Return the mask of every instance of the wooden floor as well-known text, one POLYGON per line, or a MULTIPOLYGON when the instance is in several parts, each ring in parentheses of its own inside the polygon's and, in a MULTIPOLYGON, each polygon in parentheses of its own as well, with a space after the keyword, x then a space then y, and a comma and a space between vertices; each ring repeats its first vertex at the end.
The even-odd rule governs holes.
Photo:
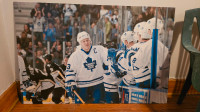
POLYGON ((176 96, 168 97, 168 103, 166 104, 77 104, 79 105, 73 104, 34 104, 36 105, 30 104, 21 104, 19 101, 13 109, 12 112, 137 112, 135 111, 140 112, 195 112, 197 107, 199 107, 200 109, 200 104, 198 104, 200 100, 200 95, 188 95, 186 97, 181 105, 176 104, 176 103, 178 96, 176 96))

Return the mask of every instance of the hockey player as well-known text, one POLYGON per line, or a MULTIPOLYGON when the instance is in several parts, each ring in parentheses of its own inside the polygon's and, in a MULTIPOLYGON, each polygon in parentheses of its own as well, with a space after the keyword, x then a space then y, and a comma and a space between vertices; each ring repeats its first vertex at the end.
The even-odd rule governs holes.
MULTIPOLYGON (((151 35, 148 34, 148 30, 146 29, 144 29, 140 31, 142 41, 146 42, 140 48, 140 49, 135 55, 131 57, 131 70, 127 75, 123 77, 123 83, 127 85, 129 85, 131 84, 141 88, 149 88, 150 86, 151 68, 151 56, 152 42, 151 35)), ((159 41, 158 42, 157 59, 158 61, 157 68, 161 67, 168 53, 168 49, 159 41)), ((158 68, 157 70, 159 70, 158 68)))
MULTIPOLYGON (((164 31, 163 27, 164 25, 161 19, 157 18, 157 22, 158 36, 158 40, 164 44, 165 46, 166 44, 167 38, 164 38, 164 31)), ((146 27, 145 25, 146 29, 148 29, 148 33, 152 36, 153 32, 153 29, 155 29, 156 19, 155 17, 150 19, 147 21, 146 27)))
POLYGON ((53 80, 56 82, 55 87, 53 91, 52 101, 56 104, 62 103, 61 97, 62 97, 63 94, 64 96, 65 91, 59 84, 61 84, 56 78, 59 78, 61 80, 65 80, 59 75, 58 70, 63 76, 64 77, 63 71, 61 67, 59 67, 56 63, 52 62, 52 58, 51 54, 46 54, 44 58, 46 62, 46 68, 47 74, 52 76, 53 77, 52 81, 53 80), (58 84, 56 83, 60 83, 58 84))
POLYGON ((135 32, 137 42, 139 42, 139 32, 146 24, 146 22, 140 22, 136 24, 133 31, 134 31, 134 34, 135 32))
POLYGON ((137 40, 138 38, 136 45, 135 43, 132 47, 131 45, 131 49, 135 51, 136 53, 142 45, 143 43, 144 45, 144 40, 142 40, 141 36, 141 32, 140 34, 141 30, 143 30, 145 28, 146 24, 146 22, 141 22, 137 24, 136 25, 134 28, 135 35, 134 36, 137 40))
POLYGON ((121 78, 123 75, 118 68, 117 63, 118 54, 120 57, 120 53, 119 51, 117 55, 117 50, 113 49, 115 48, 111 48, 109 49, 108 50, 108 58, 109 68, 109 72, 105 74, 104 75, 104 81, 105 93, 105 97, 106 103, 119 103, 119 97, 118 90, 118 86, 121 81, 121 78))
MULTIPOLYGON (((100 46, 92 46, 91 43, 92 43, 89 34, 84 31, 77 34, 77 40, 81 46, 81 49, 78 49, 74 52, 73 52, 68 61, 66 72, 66 76, 65 85, 68 92, 69 97, 72 97, 73 92, 73 88, 77 89, 77 92, 83 100, 87 103, 88 103, 89 99, 89 95, 91 95, 93 99, 93 103, 100 103, 100 100, 103 99, 104 92, 103 79, 103 75, 105 70, 108 70, 107 57, 107 51, 104 47, 100 46), (104 62, 105 66, 103 68, 103 64, 104 62)), ((75 96, 75 103, 81 103, 79 99, 75 96)))

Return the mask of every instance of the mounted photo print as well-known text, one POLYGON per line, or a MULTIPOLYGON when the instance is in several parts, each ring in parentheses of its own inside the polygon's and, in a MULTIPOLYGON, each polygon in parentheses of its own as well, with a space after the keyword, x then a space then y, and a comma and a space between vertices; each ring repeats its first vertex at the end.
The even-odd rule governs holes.
POLYGON ((103 104, 140 103, 167 103, 168 84, 169 74, 170 48, 173 35, 175 8, 167 7, 138 6, 104 5, 100 5, 96 4, 92 5, 82 4, 46 3, 14 2, 14 13, 16 40, 16 44, 18 56, 19 68, 20 90, 20 101, 24 104, 88 104, 99 103, 103 104))

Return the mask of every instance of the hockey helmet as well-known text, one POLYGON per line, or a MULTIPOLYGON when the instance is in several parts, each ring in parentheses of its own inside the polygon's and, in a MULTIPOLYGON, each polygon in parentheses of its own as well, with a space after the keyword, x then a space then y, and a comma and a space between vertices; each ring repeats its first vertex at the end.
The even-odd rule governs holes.
POLYGON ((90 37, 90 36, 87 32, 83 31, 83 32, 78 33, 77 37, 77 41, 78 41, 80 45, 81 40, 86 39, 87 38, 91 40, 90 37))
POLYGON ((145 27, 146 23, 147 22, 139 22, 141 23, 137 23, 134 28, 134 32, 137 33, 141 30, 140 29, 145 27))
MULTIPOLYGON (((154 18, 152 18, 148 20, 146 25, 145 26, 148 31, 150 29, 152 33, 154 28, 155 29, 156 20, 155 16, 154 18)), ((162 29, 163 28, 163 24, 162 20, 157 18, 157 29, 162 29)))
POLYGON ((47 58, 50 62, 52 59, 52 55, 50 54, 46 54, 44 57, 45 61, 47 58))
POLYGON ((142 39, 151 39, 151 35, 149 34, 147 29, 146 28, 142 28, 141 30, 140 28, 139 34, 140 34, 142 39))
POLYGON ((134 38, 135 34, 134 36, 135 33, 132 31, 126 31, 128 32, 124 32, 122 36, 123 36, 125 40, 123 41, 127 40, 128 42, 128 43, 133 41, 135 44, 137 41, 135 37, 134 38))

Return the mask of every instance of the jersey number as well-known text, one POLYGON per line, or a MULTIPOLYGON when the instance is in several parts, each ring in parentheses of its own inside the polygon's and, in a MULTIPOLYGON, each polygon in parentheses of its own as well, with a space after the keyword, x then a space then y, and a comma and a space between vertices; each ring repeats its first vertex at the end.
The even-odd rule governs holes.
POLYGON ((70 69, 70 66, 72 65, 68 64, 67 65, 67 69, 70 69))
POLYGON ((136 62, 136 58, 135 57, 132 61, 132 63, 135 63, 136 62))

